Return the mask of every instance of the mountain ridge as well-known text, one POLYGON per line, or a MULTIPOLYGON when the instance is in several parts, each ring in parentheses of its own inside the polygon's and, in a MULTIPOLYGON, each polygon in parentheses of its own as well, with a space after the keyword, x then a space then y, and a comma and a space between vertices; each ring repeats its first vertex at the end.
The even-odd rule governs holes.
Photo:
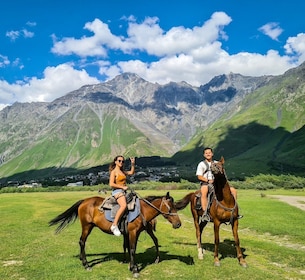
POLYGON ((190 154, 196 150, 197 155, 190 159, 181 159, 185 163, 198 158, 199 149, 209 144, 215 146, 225 137, 211 131, 215 128, 225 134, 230 126, 245 126, 254 122, 273 128, 282 127, 291 132, 298 132, 305 123, 303 103, 305 83, 304 64, 279 76, 250 77, 232 73, 216 76, 209 83, 196 87, 183 82, 177 83, 171 82, 164 85, 148 82, 134 73, 124 73, 107 82, 94 85, 86 85, 50 102, 16 103, 0 111, 0 160, 0 177, 38 168, 87 168, 109 162, 117 154, 144 156, 156 155, 180 160, 185 150, 190 154), (272 106, 277 107, 275 116, 268 114, 268 109, 273 112, 272 106), (289 103, 294 112, 286 110, 289 103), (292 117, 297 119, 293 123, 288 119, 292 117), (264 118, 272 119, 269 124, 264 118), (207 135, 212 134, 211 140, 207 135))

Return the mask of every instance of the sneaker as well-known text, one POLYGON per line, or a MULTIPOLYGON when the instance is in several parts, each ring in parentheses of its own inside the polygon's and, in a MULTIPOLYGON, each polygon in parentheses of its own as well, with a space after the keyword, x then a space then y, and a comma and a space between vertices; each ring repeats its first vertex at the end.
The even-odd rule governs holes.
POLYGON ((119 229, 116 225, 112 225, 110 229, 111 229, 112 233, 116 236, 120 236, 121 234, 120 230, 119 229))

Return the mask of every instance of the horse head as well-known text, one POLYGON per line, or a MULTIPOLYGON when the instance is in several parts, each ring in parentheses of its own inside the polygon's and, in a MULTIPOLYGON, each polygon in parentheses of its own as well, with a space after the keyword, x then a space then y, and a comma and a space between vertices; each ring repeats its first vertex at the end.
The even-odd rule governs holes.
POLYGON ((170 222, 175 229, 180 227, 181 225, 181 221, 178 215, 177 210, 175 205, 174 200, 169 194, 169 192, 167 192, 166 196, 162 197, 162 201, 160 207, 160 212, 163 216, 166 219, 170 222))
POLYGON ((221 175, 225 175, 224 163, 225 161, 223 155, 220 160, 216 162, 216 161, 211 163, 211 172, 212 172, 214 176, 221 175))

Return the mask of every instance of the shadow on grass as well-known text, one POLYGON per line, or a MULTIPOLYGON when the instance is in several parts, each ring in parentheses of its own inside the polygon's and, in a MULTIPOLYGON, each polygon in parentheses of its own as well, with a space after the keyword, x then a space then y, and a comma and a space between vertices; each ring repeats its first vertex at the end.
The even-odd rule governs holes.
MULTIPOLYGON (((221 255, 219 259, 220 260, 227 258, 237 258, 237 255, 234 241, 229 239, 224 239, 224 241, 219 243, 219 255, 221 255)), ((214 243, 202 243, 203 250, 204 249, 212 253, 214 253, 214 243)), ((194 248, 198 247, 196 243, 174 242, 177 244, 185 245, 190 246, 194 246, 194 248)), ((248 257, 247 256, 247 254, 245 254, 246 249, 242 247, 241 246, 241 250, 244 258, 248 257)))
MULTIPOLYGON (((87 258, 96 257, 88 261, 88 265, 89 264, 91 268, 99 264, 109 261, 115 260, 119 262, 125 263, 129 263, 129 257, 127 253, 126 255, 128 259, 126 261, 124 253, 102 253, 98 254, 87 254, 87 258)), ((155 263, 156 255, 156 251, 154 245, 153 247, 146 249, 145 252, 137 253, 135 257, 139 272, 147 266, 155 263)), ((188 265, 194 265, 193 257, 189 256, 184 256, 169 254, 168 251, 160 251, 160 260, 159 262, 171 260, 178 260, 188 265)), ((79 255, 73 256, 79 259, 79 255)))

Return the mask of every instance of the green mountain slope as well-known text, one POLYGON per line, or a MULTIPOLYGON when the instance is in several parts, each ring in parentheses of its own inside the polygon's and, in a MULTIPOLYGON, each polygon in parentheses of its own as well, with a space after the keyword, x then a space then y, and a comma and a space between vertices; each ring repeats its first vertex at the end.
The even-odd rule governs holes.
POLYGON ((106 110, 101 113, 96 114, 90 105, 86 105, 73 107, 64 114, 35 139, 33 145, 29 145, 24 152, 1 166, 0 173, 0 177, 5 177, 16 174, 15 179, 22 179, 22 173, 26 171, 29 175, 38 170, 45 170, 43 176, 50 176, 57 172, 54 170, 84 169, 111 161, 117 154, 121 154, 124 150, 124 156, 141 155, 157 155, 161 152, 166 153, 161 144, 157 143, 153 143, 131 123, 121 115, 116 113, 117 107, 113 106, 116 110, 106 110))
POLYGON ((202 158, 203 147, 214 147, 215 159, 223 155, 226 160, 227 173, 231 177, 241 177, 254 175, 260 173, 273 173, 277 174, 288 173, 303 175, 305 167, 305 157, 302 151, 305 151, 305 76, 304 66, 298 69, 289 71, 283 76, 274 78, 268 85, 258 90, 247 96, 237 107, 232 109, 209 127, 203 131, 198 132, 197 134, 184 149, 174 155, 173 160, 194 166, 194 162, 198 163, 202 158))

